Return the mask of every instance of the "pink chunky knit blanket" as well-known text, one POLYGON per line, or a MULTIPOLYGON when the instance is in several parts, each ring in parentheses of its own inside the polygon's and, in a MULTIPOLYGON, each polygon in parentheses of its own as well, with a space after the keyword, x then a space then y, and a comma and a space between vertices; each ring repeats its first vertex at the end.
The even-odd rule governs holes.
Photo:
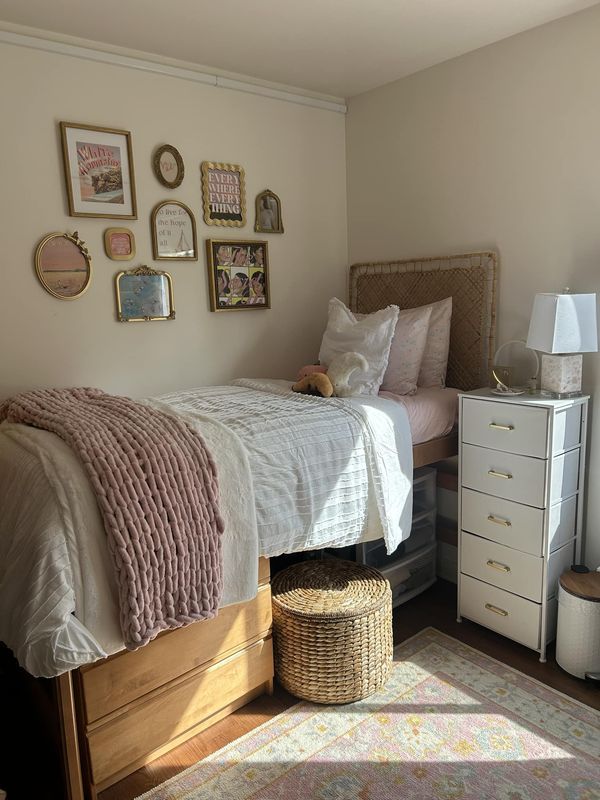
POLYGON ((215 464, 200 435, 181 420, 127 398, 109 395, 95 389, 77 388, 33 391, 17 395, 0 405, 0 419, 32 426, 54 432, 72 448, 83 463, 97 497, 118 582, 121 626, 126 647, 132 651, 147 643, 163 630, 180 627, 197 620, 216 616, 222 589, 221 534, 224 530, 218 504, 218 486, 215 464))

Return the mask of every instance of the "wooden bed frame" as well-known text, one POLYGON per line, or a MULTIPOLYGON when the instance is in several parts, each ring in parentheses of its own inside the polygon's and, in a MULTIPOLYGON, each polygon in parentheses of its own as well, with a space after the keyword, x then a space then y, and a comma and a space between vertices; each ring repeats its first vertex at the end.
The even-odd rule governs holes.
MULTIPOLYGON (((259 559, 259 591, 252 601, 222 608, 217 618, 162 634, 139 651, 121 653, 54 678, 57 699, 69 800, 93 800, 101 791, 233 712, 264 692, 272 692, 273 675, 271 602, 268 559, 259 559)), ((394 303, 405 309, 453 296, 453 310, 447 384, 465 390, 488 384, 488 366, 494 351, 497 256, 493 252, 438 258, 353 265, 350 270, 350 308, 365 314, 394 303)), ((413 446, 414 468, 457 455, 457 433, 413 446)))

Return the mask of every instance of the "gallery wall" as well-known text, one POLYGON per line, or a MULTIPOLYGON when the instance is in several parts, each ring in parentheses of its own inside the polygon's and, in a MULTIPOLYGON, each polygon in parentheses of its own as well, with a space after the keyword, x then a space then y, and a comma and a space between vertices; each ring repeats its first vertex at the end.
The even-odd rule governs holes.
MULTIPOLYGON (((534 293, 560 290, 567 285, 578 292, 600 292, 600 95, 597 82, 600 72, 600 6, 497 43, 350 100, 347 122, 349 261, 441 255, 495 247, 500 253, 498 343, 526 337, 534 293)), ((590 430, 586 549, 589 564, 600 565, 600 496, 596 490, 600 480, 600 419, 597 398, 600 391, 600 354, 584 355, 584 389, 593 394, 594 406, 590 430)))
POLYGON ((338 113, 171 77, 0 43, 2 86, 0 240, 2 244, 0 338, 0 398, 30 388, 54 385, 93 385, 113 392, 141 396, 248 376, 293 377, 300 365, 315 359, 324 327, 329 296, 345 292, 347 265, 344 116, 338 113), (74 218, 68 215, 58 124, 60 120, 131 130, 138 205, 138 220, 74 218), (271 310, 219 313, 210 312, 204 240, 208 238, 268 239, 270 254, 271 310), (93 271, 92 285, 80 299, 59 301, 43 290, 35 275, 33 257, 38 242, 46 233, 76 231, 90 249, 93 271), (117 322, 113 279, 118 270, 142 264, 170 271, 174 282, 176 320, 144 323, 117 322), (200 166, 202 160, 232 162, 245 168, 248 216, 245 228, 208 227, 202 220, 200 166), (199 261, 152 261, 150 214, 156 202, 177 199, 193 209, 198 227, 199 261), (185 180, 177 190, 164 189, 152 173, 151 158, 157 145, 171 143, 181 152, 185 165, 185 180), (284 235, 254 233, 254 197, 266 187, 281 196, 284 235), (137 255, 132 262, 110 261, 104 253, 103 231, 114 226, 130 227, 136 237, 137 255))

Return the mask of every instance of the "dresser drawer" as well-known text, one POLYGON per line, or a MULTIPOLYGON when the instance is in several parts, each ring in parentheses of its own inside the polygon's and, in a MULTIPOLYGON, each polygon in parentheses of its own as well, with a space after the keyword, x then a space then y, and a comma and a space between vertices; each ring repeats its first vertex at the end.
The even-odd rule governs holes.
POLYGON ((547 464, 545 460, 507 453, 464 443, 462 447, 462 482, 463 486, 489 494, 540 508, 545 507, 545 485, 547 464))
POLYGON ((517 551, 509 547, 463 532, 461 539, 461 572, 533 601, 541 602, 542 594, 543 558, 517 551))
POLYGON ((547 454, 548 413, 545 409, 512 404, 505 402, 484 402, 474 399, 464 398, 463 403, 462 430, 462 442, 516 454, 545 458, 547 454))
POLYGON ((460 575, 460 614, 518 642, 533 649, 539 649, 541 606, 537 604, 482 582, 466 575, 460 575))
MULTIPOLYGON (((461 494, 462 518, 462 529, 515 549, 536 556, 542 556, 544 514, 544 510, 463 488, 461 494)), ((557 525, 561 519, 559 514, 557 525)))

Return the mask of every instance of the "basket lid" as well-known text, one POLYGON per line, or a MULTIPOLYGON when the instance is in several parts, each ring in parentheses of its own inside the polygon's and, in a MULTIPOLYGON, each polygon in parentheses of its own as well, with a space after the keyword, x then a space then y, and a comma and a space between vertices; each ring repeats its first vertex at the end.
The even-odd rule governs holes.
POLYGON ((560 576, 560 584, 563 589, 570 594, 585 600, 593 602, 600 602, 600 572, 591 571, 586 573, 579 573, 572 570, 568 570, 560 576))
POLYGON ((318 617, 322 619, 346 619, 361 616, 380 607, 388 598, 391 592, 389 583, 379 571, 371 567, 344 560, 328 559, 320 561, 305 561, 287 568, 273 578, 271 585, 273 603, 284 609, 287 614, 307 618, 318 617))

